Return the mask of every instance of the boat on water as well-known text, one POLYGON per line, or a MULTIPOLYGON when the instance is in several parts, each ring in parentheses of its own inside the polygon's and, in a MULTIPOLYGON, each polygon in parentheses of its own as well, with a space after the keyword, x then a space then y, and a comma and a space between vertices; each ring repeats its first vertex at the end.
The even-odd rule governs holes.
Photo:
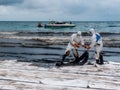
POLYGON ((43 27, 42 23, 40 21, 37 26, 38 27, 43 27))
POLYGON ((62 28, 69 27, 75 27, 76 25, 71 22, 60 22, 53 21, 49 22, 49 23, 44 25, 45 28, 55 28, 53 27, 57 28, 60 27, 60 28, 64 27, 62 28))

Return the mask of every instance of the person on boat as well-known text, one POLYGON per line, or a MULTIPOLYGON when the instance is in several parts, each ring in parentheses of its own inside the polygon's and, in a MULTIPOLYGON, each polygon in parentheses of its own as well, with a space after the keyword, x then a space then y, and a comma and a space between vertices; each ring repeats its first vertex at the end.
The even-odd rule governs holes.
POLYGON ((69 55, 71 51, 72 51, 75 58, 76 59, 72 61, 69 63, 74 63, 74 64, 79 62, 80 61, 79 58, 78 49, 80 46, 81 44, 84 48, 85 47, 84 44, 83 37, 82 39, 81 31, 79 31, 76 33, 71 35, 68 45, 64 54, 62 58, 62 60, 61 65, 63 63, 67 55, 68 56, 69 55))
POLYGON ((38 25, 38 27, 43 27, 41 22, 39 22, 38 25))
POLYGON ((103 64, 103 59, 102 52, 103 46, 102 37, 99 33, 95 32, 95 30, 93 28, 89 30, 89 34, 92 35, 91 39, 91 43, 89 47, 87 48, 89 49, 93 47, 94 47, 95 53, 95 57, 97 65, 98 64, 103 64))

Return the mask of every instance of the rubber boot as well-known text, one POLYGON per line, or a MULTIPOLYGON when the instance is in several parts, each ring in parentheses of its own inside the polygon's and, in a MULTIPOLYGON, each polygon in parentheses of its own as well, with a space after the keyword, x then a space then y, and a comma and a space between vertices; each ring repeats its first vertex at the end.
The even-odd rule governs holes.
POLYGON ((104 64, 103 57, 103 55, 101 53, 100 56, 99 64, 102 64, 100 65, 104 64))
POLYGON ((96 63, 99 64, 99 59, 96 59, 96 63))
POLYGON ((65 59, 66 57, 66 55, 63 55, 62 59, 62 63, 65 59))
POLYGON ((56 66, 60 66, 63 65, 63 62, 65 59, 66 55, 63 55, 62 60, 62 61, 58 61, 56 64, 56 66))

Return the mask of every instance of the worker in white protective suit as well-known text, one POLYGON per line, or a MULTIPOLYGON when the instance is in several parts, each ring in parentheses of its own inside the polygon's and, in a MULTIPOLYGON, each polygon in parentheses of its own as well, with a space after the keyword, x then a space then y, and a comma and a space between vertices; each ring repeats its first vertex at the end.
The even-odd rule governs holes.
POLYGON ((90 48, 94 47, 95 51, 95 55, 96 63, 99 64, 103 64, 103 58, 102 54, 103 44, 101 35, 98 33, 96 33, 94 29, 90 29, 89 31, 90 32, 88 33, 92 35, 91 40, 91 45, 88 47, 90 48))
POLYGON ((76 33, 71 35, 68 45, 66 49, 65 53, 62 58, 62 63, 65 59, 67 55, 68 56, 70 53, 72 51, 75 58, 76 59, 70 62, 72 63, 78 63, 79 62, 79 58, 78 60, 79 56, 77 49, 81 46, 80 45, 84 46, 84 43, 82 38, 81 31, 79 31, 76 33))

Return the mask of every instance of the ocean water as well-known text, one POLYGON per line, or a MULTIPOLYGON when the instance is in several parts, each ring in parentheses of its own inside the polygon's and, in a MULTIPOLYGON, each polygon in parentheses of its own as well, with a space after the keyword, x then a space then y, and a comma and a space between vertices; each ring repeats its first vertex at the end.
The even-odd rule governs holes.
MULTIPOLYGON (((109 37, 113 36, 119 37, 120 35, 120 21, 113 21, 109 22, 105 21, 96 22, 90 21, 89 22, 85 21, 84 22, 76 21, 72 22, 76 25, 76 27, 70 28, 47 28, 41 27, 43 28, 38 28, 37 26, 39 22, 37 21, 0 21, 0 32, 2 32, 1 34, 0 35, 2 38, 0 38, 0 60, 12 60, 14 59, 20 61, 31 61, 35 62, 42 61, 48 61, 46 62, 61 60, 63 54, 66 48, 66 45, 48 45, 44 46, 40 45, 40 41, 33 40, 15 39, 13 38, 9 39, 3 37, 7 37, 6 36, 3 32, 8 32, 12 34, 7 34, 8 35, 15 35, 11 32, 19 32, 17 35, 21 37, 24 36, 32 36, 30 37, 37 36, 43 36, 48 35, 48 32, 50 36, 58 35, 64 35, 69 33, 63 33, 66 32, 70 32, 70 34, 73 32, 79 31, 80 30, 84 32, 87 32, 90 28, 94 28, 96 31, 101 32, 112 33, 107 36, 109 37), (32 47, 25 47, 24 44, 31 44, 36 45, 32 47), (37 44, 40 47, 35 47, 37 44), (115 33, 114 36, 113 35, 114 32, 115 33), (59 53, 58 51, 59 49, 59 53), (42 32, 44 33, 41 33, 42 32)), ((120 62, 120 55, 119 46, 118 48, 114 47, 108 48, 105 47, 103 51, 104 51, 104 59, 107 61, 111 61, 120 62)), ((90 53, 93 55, 90 55, 90 58, 93 57, 94 51, 90 51, 90 53)), ((43 25, 49 22, 45 21, 41 21, 41 22, 43 25)), ((79 52, 81 54, 85 51, 80 49, 79 52)), ((73 58, 71 55, 67 58, 69 59, 73 58)))
MULTIPOLYGON (((77 27, 69 28, 47 28, 41 27, 43 28, 38 28, 37 26, 39 22, 39 21, 5 21, 0 21, 0 31, 10 31, 8 32, 17 31, 25 31, 40 32, 47 32, 51 31, 56 32, 73 32, 78 31, 80 30, 85 32, 89 30, 90 28, 94 28, 96 31, 101 32, 107 32, 116 33, 120 33, 120 21, 73 21, 73 22, 76 26, 77 27)), ((41 22, 42 24, 43 25, 49 22, 47 21, 40 21, 41 22)))

